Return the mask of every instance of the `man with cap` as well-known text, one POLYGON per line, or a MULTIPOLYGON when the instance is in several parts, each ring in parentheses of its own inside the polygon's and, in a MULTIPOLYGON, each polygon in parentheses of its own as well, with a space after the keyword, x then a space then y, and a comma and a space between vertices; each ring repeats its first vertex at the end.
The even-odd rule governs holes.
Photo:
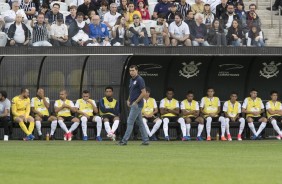
POLYGON ((68 38, 68 30, 67 26, 63 23, 63 15, 59 14, 58 14, 56 22, 56 24, 52 24, 51 27, 51 33, 50 33, 53 46, 71 46, 71 44, 68 38))

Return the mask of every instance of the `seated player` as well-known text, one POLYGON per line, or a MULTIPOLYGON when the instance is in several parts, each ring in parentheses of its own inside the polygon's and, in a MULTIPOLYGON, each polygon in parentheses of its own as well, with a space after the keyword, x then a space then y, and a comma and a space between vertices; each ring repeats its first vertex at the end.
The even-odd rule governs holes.
POLYGON ((199 104, 198 102, 194 100, 194 94, 192 91, 188 91, 187 94, 186 99, 182 101, 180 106, 181 108, 182 117, 178 119, 178 121, 181 125, 184 123, 186 127, 186 137, 183 137, 183 140, 191 140, 190 133, 191 126, 191 122, 197 122, 198 124, 198 128, 197 139, 198 141, 202 141, 203 139, 201 136, 202 132, 204 128, 204 120, 203 118, 199 116, 199 104))
POLYGON ((246 119, 248 123, 248 125, 250 129, 254 135, 252 138, 254 140, 258 139, 260 134, 266 126, 267 122, 267 119, 261 115, 264 111, 264 105, 259 97, 257 97, 257 90, 253 89, 252 89, 250 93, 250 97, 245 98, 244 102, 242 106, 242 112, 245 113, 246 113, 246 119), (261 122, 260 126, 257 132, 256 133, 255 127, 253 123, 255 121, 261 122))
POLYGON ((64 136, 64 140, 71 141, 73 136, 72 133, 79 125, 79 119, 71 115, 73 114, 70 113, 75 113, 76 111, 76 109, 72 101, 68 100, 67 98, 67 94, 66 90, 62 90, 61 92, 60 90, 60 99, 55 101, 54 108, 55 108, 55 112, 57 115, 59 125, 65 133, 64 136), (73 123, 69 131, 65 123, 63 122, 68 121, 74 122, 73 123))
POLYGON ((33 117, 30 116, 30 105, 29 90, 26 88, 22 88, 21 90, 21 94, 17 96, 15 96, 12 100, 12 110, 13 118, 15 122, 19 123, 19 125, 23 131, 27 136, 22 140, 29 141, 27 140, 32 140, 35 138, 33 134, 32 133, 34 129, 34 121, 33 117), (27 123, 29 123, 29 127, 26 126, 27 123))
POLYGON ((44 90, 41 88, 40 87, 37 91, 37 96, 32 98, 31 103, 31 109, 34 114, 36 128, 38 132, 38 134, 39 140, 43 140, 43 138, 41 130, 41 122, 43 121, 47 121, 52 122, 51 125, 51 127, 50 138, 53 139, 53 136, 57 126, 57 118, 54 116, 50 116, 48 109, 49 109, 50 103, 49 98, 47 97, 45 97, 44 90))
MULTIPOLYGON (((179 102, 175 99, 173 98, 174 94, 174 89, 170 88, 168 88, 166 92, 166 98, 162 99, 160 103, 160 111, 163 122, 163 128, 166 142, 170 140, 170 138, 168 134, 168 124, 171 122, 177 122, 179 117, 179 102)), ((185 127, 185 123, 184 126, 183 124, 181 125, 182 129, 183 137, 187 136, 186 135, 186 127, 184 132, 183 126, 184 128, 185 127)))
MULTIPOLYGON (((223 111, 225 115, 225 124, 227 136, 228 141, 232 141, 232 139, 229 128, 229 122, 235 122, 239 121, 240 123, 239 128, 239 132, 237 136, 237 140, 240 141, 242 141, 241 135, 244 129, 245 125, 245 119, 241 117, 240 118, 241 110, 241 104, 237 101, 238 95, 236 92, 232 92, 230 95, 230 100, 226 101, 223 106, 223 111)), ((225 136, 224 134, 221 136, 225 136)))
MULTIPOLYGON (((211 87, 207 89, 207 96, 202 98, 200 106, 201 111, 203 116, 206 121, 207 140, 207 141, 211 141, 211 134, 210 136, 211 130, 211 123, 214 122, 220 121, 221 123, 221 130, 224 136, 225 130, 225 121, 224 117, 220 116, 219 118, 219 115, 221 110, 220 106, 221 107, 219 98, 214 96, 215 92, 213 87, 212 89, 211 87)), ((226 141, 226 139, 225 137, 221 137, 221 140, 226 141)))
POLYGON ((281 141, 282 133, 280 129, 277 124, 277 122, 281 122, 282 111, 282 107, 281 102, 277 101, 278 97, 278 93, 277 91, 273 91, 269 94, 271 95, 271 100, 266 103, 266 112, 268 120, 273 126, 274 130, 278 133, 277 139, 281 141))
POLYGON ((154 135, 155 133, 160 127, 162 123, 162 121, 161 119, 157 117, 158 109, 155 99, 150 97, 150 90, 147 86, 146 89, 146 94, 143 100, 144 100, 144 105, 142 110, 143 122, 148 135, 149 136, 151 140, 156 141, 157 139, 155 135, 154 135), (151 131, 150 130, 147 123, 149 122, 153 122, 154 124, 154 125, 151 131))
POLYGON ((97 123, 97 137, 99 136, 100 138, 100 134, 102 127, 102 122, 101 117, 97 116, 95 116, 93 115, 98 113, 98 110, 96 104, 94 100, 90 99, 90 94, 88 90, 84 90, 82 93, 82 98, 77 100, 75 106, 77 109, 77 111, 76 111, 79 115, 80 121, 81 119, 81 124, 83 135, 83 140, 86 141, 88 140, 87 131, 87 123, 88 121, 97 123))
POLYGON ((115 132, 117 129, 119 125, 120 120, 119 115, 120 111, 119 110, 119 104, 117 100, 113 98, 113 88, 110 86, 109 86, 105 88, 105 97, 101 98, 99 102, 99 110, 100 116, 101 116, 104 123, 105 129, 107 133, 107 135, 110 139, 111 138, 114 142, 116 137, 115 132), (112 123, 112 127, 110 127, 110 123, 112 123))

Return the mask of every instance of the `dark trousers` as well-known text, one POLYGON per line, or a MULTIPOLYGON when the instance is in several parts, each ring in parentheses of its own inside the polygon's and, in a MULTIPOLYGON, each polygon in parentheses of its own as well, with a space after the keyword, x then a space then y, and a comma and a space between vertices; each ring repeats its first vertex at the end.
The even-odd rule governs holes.
POLYGON ((4 129, 4 135, 10 135, 12 132, 12 128, 10 124, 9 125, 10 117, 6 116, 7 117, 2 117, 0 118, 0 122, 4 129))
POLYGON ((273 7, 279 8, 277 7, 282 6, 282 0, 275 0, 275 4, 274 2, 273 7))

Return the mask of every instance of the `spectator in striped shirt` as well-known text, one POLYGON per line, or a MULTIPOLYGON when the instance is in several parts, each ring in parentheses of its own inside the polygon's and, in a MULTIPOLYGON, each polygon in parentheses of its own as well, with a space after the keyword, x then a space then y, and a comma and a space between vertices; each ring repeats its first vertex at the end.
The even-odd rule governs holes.
POLYGON ((183 17, 186 17, 188 9, 189 10, 191 10, 191 6, 187 3, 186 4, 186 0, 181 0, 177 7, 177 11, 181 13, 183 17))
POLYGON ((52 44, 48 42, 48 31, 50 31, 50 24, 49 26, 47 19, 44 23, 44 15, 45 14, 41 13, 37 16, 37 21, 34 20, 36 20, 34 17, 31 23, 31 27, 33 28, 32 37, 32 45, 35 46, 52 46, 52 44))
POLYGON ((35 4, 30 0, 26 0, 22 1, 22 2, 20 6, 20 8, 21 10, 22 8, 27 16, 28 20, 32 20, 32 19, 34 16, 36 12, 35 4))

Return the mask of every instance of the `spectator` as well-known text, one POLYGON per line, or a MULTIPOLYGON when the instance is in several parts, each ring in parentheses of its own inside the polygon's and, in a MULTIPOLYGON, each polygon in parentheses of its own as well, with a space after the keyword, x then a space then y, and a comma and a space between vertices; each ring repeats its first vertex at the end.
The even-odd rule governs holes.
POLYGON ((232 21, 232 25, 228 30, 228 32, 226 37, 227 39, 227 43, 228 45, 237 46, 241 46, 242 44, 242 40, 244 36, 243 33, 242 29, 240 28, 238 20, 234 20, 232 21))
POLYGON ((154 19, 157 19, 158 18, 158 14, 163 14, 167 15, 169 11, 171 4, 168 0, 160 0, 158 4, 157 3, 154 9, 153 16, 154 19))
POLYGON ((92 43, 90 43, 86 46, 110 46, 109 37, 109 32, 107 28, 106 24, 105 24, 100 21, 100 17, 98 15, 94 15, 96 16, 93 16, 90 24, 89 25, 89 36, 92 40, 92 43))
POLYGON ((73 5, 70 7, 70 13, 67 17, 66 15, 65 22, 65 24, 68 26, 74 21, 76 20, 77 12, 77 7, 73 5))
POLYGON ((203 13, 204 9, 204 3, 203 5, 202 0, 195 0, 195 4, 192 5, 191 10, 192 10, 194 14, 199 13, 203 13))
POLYGON ((21 3, 20 8, 20 9, 24 10, 24 11, 26 15, 28 20, 32 20, 32 19, 34 16, 36 12, 35 4, 30 0, 25 0, 21 3))
POLYGON ((56 24, 52 24, 50 34, 52 39, 53 45, 54 46, 71 46, 71 44, 68 38, 68 30, 67 26, 63 23, 63 17, 62 15, 58 15, 57 17, 56 24))
POLYGON ((180 2, 177 7, 177 11, 181 13, 183 17, 186 17, 188 10, 191 10, 191 6, 187 3, 186 4, 186 0, 180 0, 180 2))
POLYGON ((169 46, 170 44, 168 28, 168 24, 165 20, 165 16, 163 14, 159 14, 158 17, 159 18, 155 21, 153 21, 150 27, 151 34, 151 38, 153 46, 157 46, 158 45, 158 41, 156 40, 160 40, 161 43, 164 43, 165 46, 169 46))
POLYGON ((128 0, 121 0, 121 4, 118 8, 118 13, 119 13, 124 16, 125 16, 127 12, 127 10, 128 6, 127 8, 128 0))
POLYGON ((91 19, 94 18, 92 17, 96 15, 96 12, 94 10, 90 10, 87 17, 89 17, 84 21, 88 24, 92 23, 91 22, 91 19))
POLYGON ((56 22, 58 19, 58 17, 63 17, 63 14, 59 12, 60 8, 60 4, 56 3, 54 3, 52 7, 52 11, 47 12, 45 16, 45 19, 48 20, 49 24, 55 24, 58 22, 56 22))
POLYGON ((242 28, 245 33, 248 32, 248 28, 249 29, 246 22, 246 13, 244 9, 244 4, 243 2, 239 2, 238 4, 237 2, 237 9, 236 7, 235 12, 237 16, 240 21, 242 28))
POLYGON ((119 16, 115 24, 112 29, 112 37, 113 39, 111 41, 111 45, 114 46, 123 46, 126 38, 126 26, 125 22, 126 24, 125 17, 123 16, 119 16))
POLYGON ((131 40, 134 45, 134 46, 138 46, 142 43, 145 45, 143 46, 147 46, 149 45, 149 41, 145 25, 144 24, 140 22, 140 16, 139 16, 135 14, 134 13, 133 18, 134 22, 129 26, 129 31, 133 34, 131 38, 131 40))
POLYGON ((108 7, 108 3, 106 1, 102 1, 101 4, 101 8, 98 10, 98 14, 100 18, 101 22, 105 21, 104 20, 104 18, 105 14, 109 12, 108 7))
POLYGON ((220 4, 221 2, 221 0, 203 0, 205 4, 210 4, 211 9, 212 13, 216 14, 216 6, 220 4))
POLYGON ((1 16, 0 18, 0 32, 4 32, 5 30, 5 22, 1 16))
POLYGON ((247 20, 247 25, 249 28, 249 29, 254 25, 258 25, 256 26, 261 27, 261 22, 259 17, 257 13, 256 12, 256 5, 254 4, 250 4, 249 7, 249 11, 247 13, 246 22, 247 20))
POLYGON ((170 11, 168 13, 166 17, 168 24, 172 23, 173 22, 174 22, 176 11, 177 13, 177 4, 175 3, 174 2, 170 8, 170 11))
POLYGON ((216 17, 217 19, 221 19, 221 17, 227 10, 227 0, 221 0, 221 4, 217 5, 216 8, 216 17))
POLYGON ((117 11, 117 5, 114 3, 113 2, 110 6, 110 11, 105 14, 104 19, 104 24, 108 25, 107 26, 109 31, 111 31, 113 26, 114 26, 117 20, 117 19, 121 14, 120 15, 117 11))
POLYGON ((213 20, 214 22, 215 16, 212 12, 210 8, 210 5, 209 4, 205 4, 204 7, 204 11, 203 15, 204 13, 204 18, 203 23, 207 26, 205 27, 209 30, 211 28, 212 24, 213 20))
MULTIPOLYGON (((95 10, 99 10, 100 9, 102 0, 91 0, 91 6, 95 8, 95 10)), ((97 13, 97 12, 96 11, 96 13, 97 13)))
POLYGON ((251 28, 251 29, 248 34, 247 46, 253 46, 260 47, 264 47, 265 43, 264 42, 263 34, 260 28, 255 25, 254 24, 251 28))
POLYGON ((1 17, 4 17, 5 25, 5 30, 6 30, 5 32, 9 29, 10 25, 14 23, 16 19, 16 15, 19 14, 21 14, 23 16, 23 20, 25 24, 28 22, 27 16, 26 15, 24 11, 25 10, 19 9, 19 5, 18 1, 14 1, 12 4, 12 9, 7 11, 3 12, 3 16, 1 17))
POLYGON ((235 13, 234 5, 232 4, 228 5, 227 6, 227 11, 221 16, 222 18, 224 29, 228 30, 231 27, 232 23, 233 20, 238 19, 238 17, 235 13))
POLYGON ((191 40, 189 39, 190 31, 188 26, 183 20, 182 14, 180 13, 176 13, 175 20, 175 21, 170 24, 169 27, 169 31, 171 39, 171 42, 172 46, 176 46, 180 44, 184 44, 186 46, 191 46, 191 40))
POLYGON ((184 21, 189 27, 189 28, 195 23, 194 14, 192 10, 188 10, 186 18, 184 21))
POLYGON ((14 23, 9 27, 8 34, 8 38, 10 41, 10 46, 27 46, 30 40, 30 32, 26 25, 22 23, 22 16, 20 13, 16 15, 16 19, 14 23))
POLYGON ((10 117, 11 102, 10 101, 7 97, 7 92, 5 91, 0 91, 0 123, 3 125, 4 129, 4 141, 8 141, 9 137, 10 134, 12 133, 11 128, 9 125, 10 117))
POLYGON ((32 35, 32 45, 35 46, 52 46, 52 44, 48 42, 48 31, 50 31, 50 26, 47 20, 44 23, 44 15, 45 14, 41 13, 37 16, 37 20, 35 23, 35 19, 34 17, 31 23, 31 27, 33 28, 32 35))
POLYGON ((205 24, 203 24, 204 15, 200 13, 197 13, 195 16, 195 21, 196 23, 190 28, 191 32, 191 38, 193 46, 209 46, 208 42, 207 41, 207 30, 205 24))
MULTIPOLYGON (((275 0, 274 4, 272 5, 272 9, 273 11, 277 11, 280 5, 281 7, 282 5, 282 0, 275 0)), ((267 7, 266 9, 270 11, 271 9, 271 7, 267 7)))
POLYGON ((133 24, 134 20, 133 21, 133 16, 136 15, 139 17, 140 21, 142 21, 140 12, 136 10, 135 11, 134 4, 135 3, 131 2, 128 4, 128 9, 126 15, 125 13, 126 24, 128 28, 129 26, 129 25, 133 24))
POLYGON ((38 14, 43 13, 44 15, 44 17, 47 13, 49 8, 47 4, 43 4, 40 8, 40 11, 39 9, 38 14))
POLYGON ((87 44, 88 39, 89 41, 89 35, 88 37, 89 31, 89 27, 87 23, 83 20, 84 18, 84 14, 80 12, 78 12, 77 15, 76 20, 71 23, 69 27, 69 36, 71 39, 71 44, 74 46, 86 46, 87 44))
POLYGON ((97 15, 98 15, 97 10, 95 6, 91 4, 91 0, 84 0, 84 3, 78 6, 77 12, 81 12, 85 15, 85 19, 89 18, 88 17, 87 14, 88 16, 89 11, 94 10, 96 14, 97 15))
POLYGON ((215 19, 212 25, 212 28, 209 30, 207 40, 210 45, 225 46, 227 45, 226 40, 226 36, 223 28, 220 21, 217 19, 215 19))
POLYGON ((140 12, 142 20, 150 20, 150 15, 148 9, 146 9, 145 5, 144 0, 138 0, 138 4, 137 2, 138 8, 136 10, 140 12))
POLYGON ((243 3, 243 0, 228 0, 227 3, 228 4, 232 4, 235 8, 237 4, 238 3, 240 2, 243 3))

